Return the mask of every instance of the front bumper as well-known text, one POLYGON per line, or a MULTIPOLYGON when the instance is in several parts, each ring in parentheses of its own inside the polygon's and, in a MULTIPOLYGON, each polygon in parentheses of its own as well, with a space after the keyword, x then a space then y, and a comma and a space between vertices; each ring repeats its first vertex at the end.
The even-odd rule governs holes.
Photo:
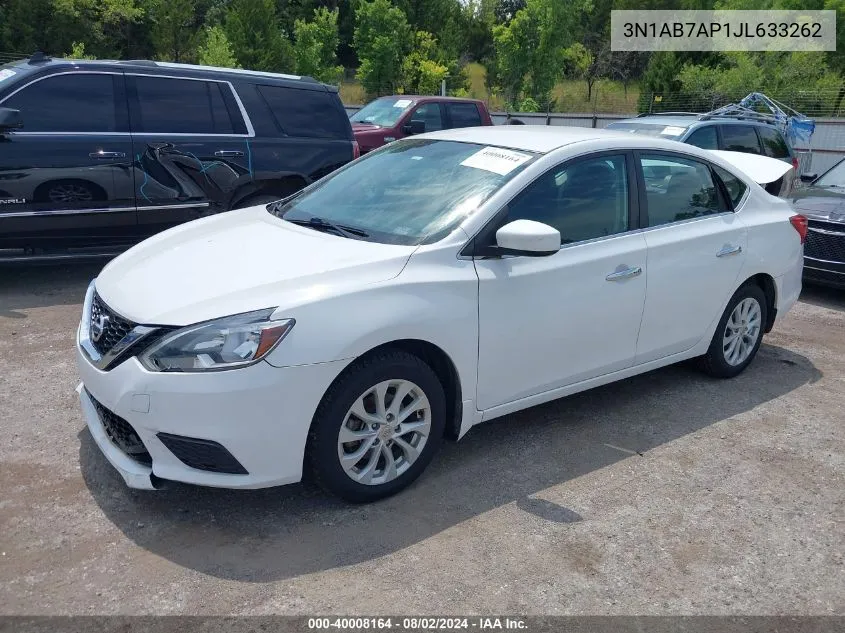
POLYGON ((296 482, 301 479, 305 445, 312 417, 327 388, 349 361, 341 361, 277 369, 263 361, 245 368, 218 372, 177 374, 149 372, 133 357, 106 372, 94 367, 77 344, 77 361, 82 380, 78 388, 82 410, 92 437, 107 459, 118 471, 130 488, 155 489, 157 478, 199 485, 229 488, 259 488, 296 482), (158 433, 206 440, 220 444, 242 465, 247 474, 227 474, 202 470, 186 465, 159 438, 158 433), (149 460, 139 460, 126 453, 109 437, 94 401, 131 425, 149 454, 149 460))
POLYGON ((805 256, 804 267, 804 279, 809 282, 834 287, 845 288, 845 262, 837 262, 818 259, 805 256))
POLYGON ((845 287, 845 224, 829 222, 811 219, 809 223, 807 237, 805 244, 804 277, 807 281, 837 287, 845 287))

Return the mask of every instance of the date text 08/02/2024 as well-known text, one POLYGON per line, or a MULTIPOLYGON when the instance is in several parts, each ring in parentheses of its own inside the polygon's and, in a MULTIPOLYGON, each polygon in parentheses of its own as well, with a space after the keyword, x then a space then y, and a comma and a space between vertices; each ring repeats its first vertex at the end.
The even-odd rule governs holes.
POLYGON ((702 37, 711 38, 719 36, 750 39, 757 38, 822 38, 822 24, 817 22, 806 23, 786 22, 753 23, 745 22, 733 23, 707 22, 626 22, 623 27, 624 37, 663 38, 685 38, 702 37))
POLYGON ((524 619, 509 617, 425 617, 417 616, 413 617, 317 617, 308 619, 308 630, 388 630, 411 631, 447 630, 524 630, 528 627, 524 619))

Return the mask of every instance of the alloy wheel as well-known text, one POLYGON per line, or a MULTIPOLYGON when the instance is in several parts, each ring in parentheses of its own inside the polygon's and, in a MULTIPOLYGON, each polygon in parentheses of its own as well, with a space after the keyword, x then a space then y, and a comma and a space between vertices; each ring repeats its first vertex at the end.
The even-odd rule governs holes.
POLYGON ((754 349, 761 332, 762 320, 762 313, 760 304, 755 298, 747 297, 738 303, 735 307, 727 321, 723 336, 722 349, 725 360, 731 366, 739 366, 748 359, 754 349))
POLYGON ((421 454, 429 438, 431 430, 431 406, 425 393, 416 383, 402 379, 381 381, 367 390, 357 398, 346 414, 339 431, 337 446, 339 460, 344 472, 354 481, 368 485, 379 485, 392 481, 407 471, 421 454))

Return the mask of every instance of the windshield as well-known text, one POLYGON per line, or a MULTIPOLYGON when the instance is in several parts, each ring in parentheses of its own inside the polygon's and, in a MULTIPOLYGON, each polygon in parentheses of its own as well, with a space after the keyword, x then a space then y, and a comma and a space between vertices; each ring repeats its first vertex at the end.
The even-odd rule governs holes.
POLYGON ((361 239, 399 245, 416 245, 441 239, 489 197, 535 158, 536 154, 475 144, 429 139, 407 139, 392 143, 333 173, 286 202, 268 206, 269 211, 289 221, 303 223, 311 220, 310 226, 318 228, 330 222, 361 239))
POLYGON ((397 97, 385 97, 373 101, 351 116, 350 121, 354 123, 362 123, 375 125, 383 127, 391 127, 398 121, 401 116, 413 103, 412 99, 397 97))
POLYGON ((814 186, 827 187, 845 187, 845 160, 836 165, 818 179, 814 184, 814 186))
POLYGON ((621 121, 608 124, 607 129, 619 130, 647 136, 665 138, 671 140, 678 140, 686 132, 686 127, 675 125, 671 125, 652 123, 645 123, 621 121))

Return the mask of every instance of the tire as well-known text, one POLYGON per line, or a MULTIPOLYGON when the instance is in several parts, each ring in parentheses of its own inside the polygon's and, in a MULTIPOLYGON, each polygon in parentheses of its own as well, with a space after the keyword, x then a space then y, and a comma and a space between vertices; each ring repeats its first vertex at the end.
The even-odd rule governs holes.
POLYGON ((762 341, 764 328, 767 321, 767 306, 765 292, 756 284, 745 284, 737 290, 729 302, 719 322, 707 353, 700 360, 701 368, 709 375, 720 378, 731 378, 742 372, 752 361, 756 355, 762 341), (738 341, 734 344, 726 342, 731 334, 738 341), (741 318, 747 306, 746 319, 741 318))
POLYGON ((235 205, 232 209, 241 209, 254 206, 265 205, 279 200, 285 197, 284 195, 261 194, 257 194, 248 197, 235 205))
POLYGON ((314 415, 306 448, 306 461, 313 478, 323 489, 348 501, 356 503, 369 502, 395 494, 412 483, 432 460, 442 441, 446 417, 445 395, 442 386, 433 370, 420 358, 400 350, 386 350, 365 358, 346 369, 327 391, 314 415), (384 413, 380 415, 375 407, 377 388, 383 395, 384 413), (411 389, 395 409, 392 405, 395 401, 397 387, 403 390, 411 389), (400 426, 393 426, 402 415, 408 415, 400 426), (394 471, 388 465, 388 450, 392 459, 394 471), (346 455, 346 468, 341 462, 341 454, 346 455), (341 430, 349 439, 341 443, 341 430), (415 397, 418 408, 410 410, 415 397), (362 413, 359 417, 352 408, 362 413))

